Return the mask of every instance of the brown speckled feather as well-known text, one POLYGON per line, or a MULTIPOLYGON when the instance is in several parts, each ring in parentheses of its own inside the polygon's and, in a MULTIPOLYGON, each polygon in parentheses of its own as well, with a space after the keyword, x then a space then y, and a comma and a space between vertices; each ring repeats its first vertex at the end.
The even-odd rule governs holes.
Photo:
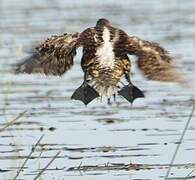
POLYGON ((145 41, 139 38, 134 36, 130 37, 127 38, 127 34, 123 34, 125 41, 125 45, 124 49, 127 53, 138 56, 138 66, 142 71, 143 73, 148 79, 160 81, 169 81, 183 83, 184 81, 181 73, 178 69, 174 64, 174 61, 167 51, 163 48, 157 43, 145 41))
POLYGON ((78 42, 79 34, 77 33, 73 34, 66 34, 58 36, 52 36, 49 38, 38 47, 36 49, 37 51, 33 55, 22 62, 18 64, 17 63, 16 73, 20 72, 29 73, 43 73, 47 75, 61 75, 71 68, 73 65, 73 59, 76 54, 76 49, 79 44, 78 42))

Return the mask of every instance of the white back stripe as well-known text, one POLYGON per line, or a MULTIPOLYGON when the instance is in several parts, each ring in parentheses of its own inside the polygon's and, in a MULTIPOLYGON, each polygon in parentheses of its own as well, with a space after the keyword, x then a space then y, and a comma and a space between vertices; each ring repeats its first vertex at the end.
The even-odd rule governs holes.
POLYGON ((97 59, 102 67, 114 68, 115 58, 113 50, 113 44, 114 43, 110 42, 110 32, 108 28, 104 27, 103 36, 102 35, 103 40, 103 44, 97 49, 96 54, 97 59))

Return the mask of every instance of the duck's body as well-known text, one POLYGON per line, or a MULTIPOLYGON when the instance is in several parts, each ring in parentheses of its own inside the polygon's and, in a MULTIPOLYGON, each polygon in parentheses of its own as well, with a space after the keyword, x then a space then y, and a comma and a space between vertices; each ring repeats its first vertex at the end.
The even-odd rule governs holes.
POLYGON ((95 98, 105 96, 109 99, 112 95, 117 93, 132 103, 135 98, 144 97, 143 93, 131 83, 129 73, 130 73, 131 65, 130 59, 128 58, 127 54, 132 54, 138 56, 138 66, 149 79, 156 80, 181 82, 182 80, 179 72, 171 65, 172 61, 167 52, 156 43, 151 43, 140 39, 136 37, 129 37, 123 30, 113 27, 107 19, 99 19, 95 27, 89 28, 79 34, 78 33, 72 34, 67 34, 60 36, 53 36, 40 45, 36 54, 35 54, 23 62, 17 65, 17 72, 23 72, 32 73, 37 72, 56 75, 61 75, 69 69, 73 64, 73 59, 76 54, 76 49, 81 46, 83 47, 83 55, 81 61, 81 65, 84 72, 84 83, 72 94, 72 99, 80 100, 86 104, 90 102, 95 98), (120 81, 123 74, 129 84, 126 86, 121 87, 120 81))
POLYGON ((119 87, 119 83, 121 76, 125 74, 129 74, 130 70, 130 61, 127 55, 119 49, 117 45, 120 41, 121 35, 118 29, 114 28, 109 24, 102 26, 97 26, 94 28, 90 28, 84 31, 80 36, 83 41, 83 56, 81 61, 81 65, 84 72, 88 73, 92 79, 90 80, 89 84, 93 86, 96 89, 100 96, 106 96, 109 98, 115 93, 117 93, 117 87, 119 87))

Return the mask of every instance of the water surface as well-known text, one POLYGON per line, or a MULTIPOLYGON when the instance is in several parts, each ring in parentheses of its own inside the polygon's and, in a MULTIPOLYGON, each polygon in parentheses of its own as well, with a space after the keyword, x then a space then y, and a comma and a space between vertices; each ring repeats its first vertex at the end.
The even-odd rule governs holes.
MULTIPOLYGON (((195 65, 194 61, 195 41, 194 21, 195 17, 195 3, 191 0, 185 2, 178 0, 127 1, 123 0, 117 2, 113 0, 103 1, 59 1, 33 0, 29 1, 21 0, 1 0, 0 13, 0 120, 0 128, 26 109, 26 115, 22 117, 0 134, 0 179, 13 179, 17 172, 39 138, 44 134, 43 139, 27 162, 25 168, 20 174, 20 179, 33 179, 42 168, 61 150, 60 154, 40 178, 56 180, 62 179, 75 180, 104 179, 127 180, 132 179, 137 180, 164 179, 167 169, 174 152, 182 131, 189 116, 194 101, 195 81, 195 65), (107 17, 114 25, 119 26, 129 33, 151 41, 157 41, 167 48, 177 61, 189 82, 189 87, 181 86, 176 84, 147 81, 134 66, 133 70, 134 74, 132 78, 134 83, 145 91, 146 98, 136 100, 133 106, 120 97, 116 98, 120 105, 107 106, 106 102, 92 102, 87 108, 79 102, 70 100, 71 93, 82 83, 82 72, 80 66, 81 51, 79 50, 75 66, 64 77, 46 77, 42 75, 13 75, 10 70, 10 65, 28 56, 36 44, 53 34, 81 31, 95 24, 96 20, 101 17, 107 17)), ((195 135, 195 118, 193 117, 170 174, 169 178, 186 177, 195 167, 195 135)), ((194 172, 189 176, 195 177, 194 172)), ((131 57, 134 63, 135 58, 131 57)))

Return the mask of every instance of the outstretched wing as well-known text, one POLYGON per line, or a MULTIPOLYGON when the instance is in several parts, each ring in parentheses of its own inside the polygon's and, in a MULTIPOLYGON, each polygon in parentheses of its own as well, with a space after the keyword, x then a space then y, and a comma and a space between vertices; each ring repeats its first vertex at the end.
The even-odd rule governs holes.
POLYGON ((184 82, 184 80, 181 73, 177 67, 175 65, 173 59, 165 49, 161 47, 158 43, 150 42, 146 41, 134 36, 130 37, 127 37, 127 39, 125 45, 125 49, 127 53, 138 56, 138 66, 142 71, 143 73, 148 79, 160 81, 181 82, 179 83, 184 82))
POLYGON ((80 34, 77 33, 73 34, 66 34, 58 36, 52 36, 49 38, 38 47, 37 46, 36 51, 33 55, 26 59, 22 62, 16 65, 15 73, 43 73, 47 75, 61 75, 71 68, 73 65, 73 59, 76 54, 76 49, 79 45, 79 35, 80 34))

